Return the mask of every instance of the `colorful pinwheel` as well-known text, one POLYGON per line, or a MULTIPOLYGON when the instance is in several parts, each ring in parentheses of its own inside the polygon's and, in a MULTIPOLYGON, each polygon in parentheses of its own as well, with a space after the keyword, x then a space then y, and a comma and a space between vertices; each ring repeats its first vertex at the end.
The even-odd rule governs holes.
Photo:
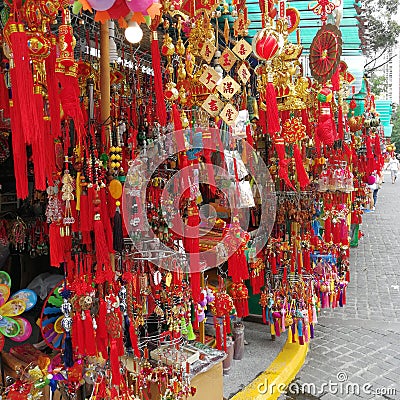
POLYGON ((31 310, 35 305, 37 301, 37 295, 32 290, 24 289, 17 292, 10 297, 11 283, 11 277, 4 271, 0 271, 0 351, 4 345, 4 337, 7 337, 17 342, 21 342, 27 340, 30 336, 32 332, 32 327, 29 321, 20 316, 23 312, 31 310))

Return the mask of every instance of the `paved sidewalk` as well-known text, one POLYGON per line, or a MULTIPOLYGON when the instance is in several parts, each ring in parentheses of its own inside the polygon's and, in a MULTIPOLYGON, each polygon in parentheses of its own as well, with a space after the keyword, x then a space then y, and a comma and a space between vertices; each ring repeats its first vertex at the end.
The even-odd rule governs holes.
POLYGON ((391 185, 390 176, 386 175, 384 184, 378 195, 376 211, 364 215, 361 231, 366 235, 359 241, 359 247, 351 250, 351 280, 347 294, 347 305, 342 309, 324 311, 319 318, 319 323, 315 330, 316 338, 312 340, 306 362, 289 388, 290 392, 286 395, 282 395, 279 399, 319 399, 323 400, 344 399, 400 399, 400 233, 400 180, 391 185))
POLYGON ((245 338, 248 343, 245 347, 244 356, 242 360, 234 360, 231 370, 227 376, 224 376, 224 397, 228 399, 232 398, 235 394, 243 389, 259 375, 264 372, 280 352, 286 341, 287 335, 283 334, 274 341, 271 341, 270 336, 269 327, 260 323, 248 322, 244 322, 245 326, 245 338))

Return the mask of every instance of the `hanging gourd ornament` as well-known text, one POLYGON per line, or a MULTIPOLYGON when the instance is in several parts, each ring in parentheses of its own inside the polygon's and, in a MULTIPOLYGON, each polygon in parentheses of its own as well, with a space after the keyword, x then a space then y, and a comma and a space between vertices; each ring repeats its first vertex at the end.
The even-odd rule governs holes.
POLYGON ((252 45, 253 51, 257 58, 264 60, 270 60, 279 54, 283 46, 283 37, 270 27, 267 27, 258 32, 255 36, 253 40, 252 45))
POLYGON ((317 98, 319 102, 323 103, 327 103, 331 102, 333 97, 333 93, 332 90, 327 87, 323 87, 318 93, 317 98))

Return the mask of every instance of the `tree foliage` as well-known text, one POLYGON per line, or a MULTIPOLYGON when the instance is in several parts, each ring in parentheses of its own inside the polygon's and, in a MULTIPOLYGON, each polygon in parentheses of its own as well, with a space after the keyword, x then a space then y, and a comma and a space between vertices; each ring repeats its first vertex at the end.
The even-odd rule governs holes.
POLYGON ((376 69, 376 62, 380 57, 384 55, 386 51, 394 46, 398 41, 400 34, 400 26, 396 19, 396 17, 400 2, 399 0, 364 0, 362 8, 363 10, 361 18, 362 23, 360 29, 365 32, 365 21, 367 21, 367 26, 370 34, 366 34, 367 40, 363 49, 364 53, 370 60, 365 66, 366 70, 369 71, 376 69))
POLYGON ((369 81, 370 81, 371 88, 371 92, 377 97, 379 97, 381 93, 385 91, 387 86, 387 81, 385 76, 378 76, 375 74, 373 74, 369 81))

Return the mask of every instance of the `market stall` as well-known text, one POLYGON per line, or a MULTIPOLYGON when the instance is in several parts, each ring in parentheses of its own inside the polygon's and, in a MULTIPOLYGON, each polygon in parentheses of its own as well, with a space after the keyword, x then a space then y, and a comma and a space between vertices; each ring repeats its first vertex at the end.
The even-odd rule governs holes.
POLYGON ((29 282, 21 280, 14 295, 9 274, 2 271, 0 289, 0 333, 22 345, 7 345, 2 352, 4 399, 51 397, 105 399, 109 398, 222 399, 222 372, 229 369, 229 359, 243 357, 243 327, 240 320, 257 313, 269 327, 272 340, 288 329, 292 341, 303 345, 313 338, 320 309, 344 307, 350 274, 349 250, 358 240, 363 209, 368 207, 368 185, 384 166, 381 145, 383 130, 367 80, 362 100, 354 92, 352 70, 341 58, 343 44, 339 18, 331 20, 337 4, 323 1, 308 9, 319 17, 322 23, 304 57, 299 23, 302 14, 284 2, 259 1, 261 28, 249 36, 250 21, 246 1, 222 2, 201 0, 143 1, 108 0, 46 1, 7 1, 2 10, 2 60, 0 74, 2 159, 7 164, 7 194, 2 194, 0 227, 1 245, 19 256, 42 257, 44 269, 33 271, 59 275, 36 306, 39 335, 28 345, 33 325, 20 315, 35 308, 38 290, 25 289, 29 282), (312 74, 305 77, 304 62, 312 74))

